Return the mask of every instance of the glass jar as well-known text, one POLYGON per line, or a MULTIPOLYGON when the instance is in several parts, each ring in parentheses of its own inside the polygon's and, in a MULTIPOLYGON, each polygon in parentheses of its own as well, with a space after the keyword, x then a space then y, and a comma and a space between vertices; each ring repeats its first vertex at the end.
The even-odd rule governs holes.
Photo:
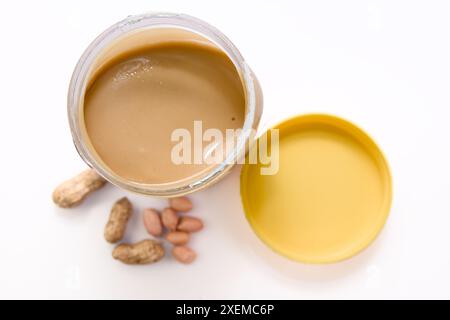
MULTIPOLYGON (((256 129, 259 123, 263 106, 261 89, 256 78, 237 49, 227 37, 214 27, 196 18, 183 14, 161 13, 153 13, 130 16, 107 29, 90 44, 79 60, 73 73, 68 94, 68 114, 71 132, 76 149, 84 161, 93 168, 108 181, 122 188, 142 194, 165 197, 177 196, 194 192, 220 180, 234 165, 238 159, 242 158, 254 139, 251 129, 256 129), (156 184, 140 183, 123 179, 108 168, 95 153, 90 143, 82 121, 85 91, 96 67, 113 55, 117 54, 114 44, 125 39, 131 39, 130 35, 136 34, 141 31, 174 28, 185 30, 199 36, 211 42, 226 53, 240 75, 245 95, 246 105, 245 117, 242 133, 238 136, 236 145, 222 163, 215 164, 199 174, 185 179, 166 183, 156 184)), ((129 46, 142 44, 142 41, 130 41, 129 46)))

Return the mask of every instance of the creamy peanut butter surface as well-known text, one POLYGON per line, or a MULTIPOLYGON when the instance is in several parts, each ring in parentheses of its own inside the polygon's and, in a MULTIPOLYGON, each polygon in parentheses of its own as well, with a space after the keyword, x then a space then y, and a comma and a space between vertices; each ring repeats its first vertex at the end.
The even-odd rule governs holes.
POLYGON ((202 121, 203 130, 210 128, 220 129, 224 135, 227 128, 234 129, 243 127, 245 113, 245 95, 240 77, 234 65, 223 51, 209 44, 194 40, 163 42, 120 54, 103 66, 91 80, 85 95, 84 104, 84 123, 87 135, 95 152, 111 171, 124 179, 144 183, 163 183, 181 180, 192 176, 206 169, 208 164, 174 164, 171 158, 171 151, 175 144, 171 139, 171 134, 175 129, 184 128, 190 131, 193 138, 193 123, 197 120, 202 121))

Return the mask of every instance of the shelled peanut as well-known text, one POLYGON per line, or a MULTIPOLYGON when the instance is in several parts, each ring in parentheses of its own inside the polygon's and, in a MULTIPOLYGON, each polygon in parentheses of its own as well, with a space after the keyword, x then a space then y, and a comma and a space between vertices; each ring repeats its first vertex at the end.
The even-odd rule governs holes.
POLYGON ((193 262, 196 258, 196 254, 193 250, 188 247, 184 246, 174 246, 172 250, 172 254, 175 258, 178 261, 185 264, 189 264, 193 262))
POLYGON ((182 216, 177 226, 177 230, 188 232, 197 232, 203 229, 203 221, 198 218, 188 216, 184 216, 183 218, 182 216))
POLYGON ((176 230, 179 220, 179 218, 175 210, 171 208, 164 208, 161 215, 162 221, 163 226, 169 230, 174 231, 176 230))
POLYGON ((143 214, 144 222, 145 227, 149 234, 156 237, 160 237, 162 235, 163 231, 163 227, 161 219, 158 211, 154 209, 150 208, 149 209, 145 209, 143 214))
POLYGON ((196 253, 190 248, 186 246, 191 237, 191 233, 199 231, 203 229, 203 223, 201 219, 184 215, 179 217, 178 213, 184 213, 190 211, 193 207, 192 202, 186 197, 177 197, 169 200, 170 207, 164 209, 160 214, 154 209, 146 209, 144 212, 144 224, 149 234, 158 237, 162 235, 164 231, 160 228, 168 230, 164 238, 174 246, 171 252, 173 257, 179 262, 187 264, 192 263, 196 257, 196 253))
POLYGON ((190 211, 193 207, 193 205, 191 201, 186 197, 175 197, 177 198, 173 198, 169 199, 169 203, 170 207, 179 212, 186 212, 190 211))
POLYGON ((187 244, 190 238, 190 234, 186 232, 180 231, 171 231, 165 237, 167 241, 174 245, 182 245, 187 244))

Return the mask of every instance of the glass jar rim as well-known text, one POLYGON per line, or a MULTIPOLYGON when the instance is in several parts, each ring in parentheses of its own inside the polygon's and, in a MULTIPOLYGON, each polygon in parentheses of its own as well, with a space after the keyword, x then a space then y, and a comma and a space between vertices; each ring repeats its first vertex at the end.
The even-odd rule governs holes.
POLYGON ((256 90, 251 70, 238 50, 230 40, 219 30, 200 19, 184 14, 159 12, 128 16, 123 20, 113 25, 100 34, 88 47, 79 60, 73 73, 69 88, 67 106, 69 122, 74 144, 79 154, 86 163, 93 168, 108 181, 120 187, 137 193, 165 197, 175 196, 189 193, 202 189, 228 172, 240 157, 244 156, 247 144, 251 138, 251 130, 255 122, 256 114, 256 90), (172 182, 156 184, 141 183, 124 179, 118 176, 108 169, 94 156, 84 140, 80 125, 80 107, 83 102, 89 74, 94 63, 99 54, 112 43, 130 32, 156 28, 178 28, 192 32, 206 38, 225 52, 233 63, 241 76, 246 99, 246 113, 243 127, 235 147, 222 163, 215 165, 209 170, 185 179, 172 182))

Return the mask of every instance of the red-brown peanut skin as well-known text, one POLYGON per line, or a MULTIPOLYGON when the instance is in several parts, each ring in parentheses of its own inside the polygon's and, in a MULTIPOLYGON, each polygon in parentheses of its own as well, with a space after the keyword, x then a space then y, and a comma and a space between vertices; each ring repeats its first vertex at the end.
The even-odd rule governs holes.
POLYGON ((172 254, 175 259, 180 262, 184 264, 189 264, 193 262, 196 258, 196 254, 193 250, 188 247, 184 246, 174 246, 172 250, 172 254))
POLYGON ((157 210, 150 208, 144 210, 143 218, 144 222, 144 225, 146 229, 149 234, 155 237, 159 237, 162 235, 163 231, 163 227, 160 216, 159 212, 157 210))
POLYGON ((169 232, 166 236, 166 240, 173 244, 174 245, 182 245, 187 244, 190 238, 190 234, 186 232, 180 231, 171 231, 173 232, 169 232))
POLYGON ((175 231, 177 227, 179 221, 179 217, 176 213, 176 211, 171 208, 165 208, 162 212, 161 217, 163 226, 167 228, 167 229, 171 231, 175 231))
POLYGON ((196 232, 202 230, 204 226, 202 220, 198 218, 187 216, 183 216, 185 217, 181 217, 177 227, 177 230, 191 233, 192 232, 196 232))
POLYGON ((169 199, 169 201, 170 207, 177 211, 183 212, 187 212, 191 210, 193 207, 193 205, 189 198, 185 197, 175 197, 177 198, 173 198, 169 199))

